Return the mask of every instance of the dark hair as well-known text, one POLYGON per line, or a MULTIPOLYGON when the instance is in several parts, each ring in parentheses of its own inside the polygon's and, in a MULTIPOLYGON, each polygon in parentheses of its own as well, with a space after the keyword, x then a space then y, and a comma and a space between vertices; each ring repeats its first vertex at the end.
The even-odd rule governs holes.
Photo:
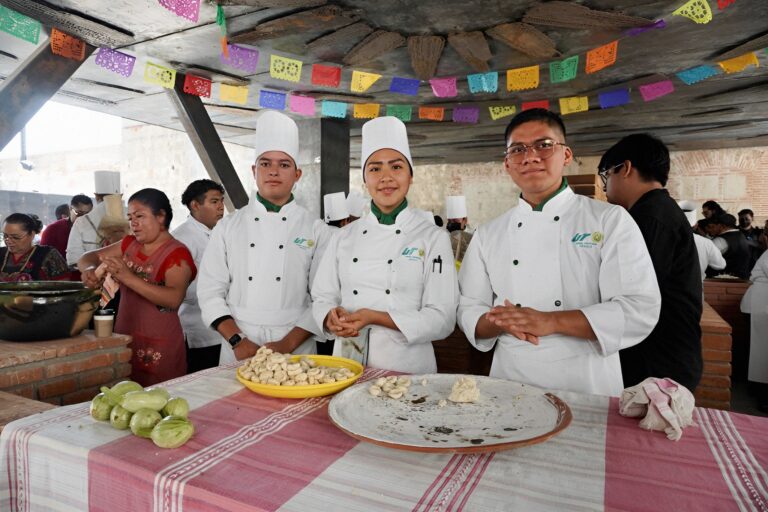
POLYGON ((37 215, 21 213, 13 213, 4 219, 4 223, 9 224, 20 224, 25 232, 38 234, 42 231, 43 225, 37 215))
POLYGON ((720 215, 714 216, 710 218, 710 224, 717 224, 725 226, 729 228, 734 228, 738 225, 736 219, 733 215, 726 213, 721 213, 720 215))
POLYGON ((714 214, 715 215, 719 215, 726 212, 725 211, 716 201, 712 200, 707 200, 709 201, 704 202, 702 206, 702 208, 707 208, 705 209, 713 210, 714 214))
POLYGON ((154 216, 159 216, 161 212, 165 214, 164 226, 169 229, 173 216, 172 209, 168 198, 165 193, 157 189, 151 188, 145 188, 131 195, 128 202, 137 201, 150 208, 154 216))
POLYGON ((73 196, 70 201, 70 205, 75 206, 73 205, 77 204, 92 206, 93 204, 92 199, 88 196, 83 194, 78 194, 73 196))
POLYGON ((434 222, 437 227, 443 227, 444 223, 442 218, 438 215, 434 215, 434 222))
POLYGON ((626 160, 630 161, 633 167, 637 169, 642 180, 646 182, 655 181, 666 187, 670 169, 670 160, 668 148, 661 140, 647 133, 639 133, 626 136, 610 148, 602 157, 599 165, 599 169, 606 169, 617 165, 626 160))
POLYGON ((706 228, 711 222, 711 220, 706 218, 702 218, 697 221, 697 226, 702 230, 706 228))
POLYGON ((738 212, 738 216, 747 215, 747 214, 754 218, 754 214, 753 210, 749 209, 742 209, 742 210, 738 212))
POLYGON ((62 216, 67 216, 69 215, 70 207, 68 204, 62 204, 58 206, 57 206, 55 210, 55 216, 58 221, 62 216))
POLYGON ((525 123, 534 121, 543 122, 553 129, 558 130, 565 140, 566 134, 566 129, 563 121, 560 116, 553 112, 546 109, 538 108, 525 110, 514 116, 507 126, 505 132, 504 138, 505 142, 505 146, 509 144, 509 139, 512 131, 517 127, 525 123))
POLYGON ((199 179, 201 180, 196 180, 189 184, 183 193, 180 201, 189 209, 192 201, 196 201, 201 204, 204 202, 206 193, 211 190, 215 190, 225 195, 225 191, 222 185, 210 179, 199 179))

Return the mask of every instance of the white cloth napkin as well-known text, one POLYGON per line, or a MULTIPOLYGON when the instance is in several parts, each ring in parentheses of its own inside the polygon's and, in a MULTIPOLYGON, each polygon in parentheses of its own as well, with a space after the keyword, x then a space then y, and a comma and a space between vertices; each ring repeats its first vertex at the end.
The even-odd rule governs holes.
POLYGON ((623 390, 620 400, 620 414, 629 417, 637 417, 644 416, 639 425, 642 429, 664 431, 669 439, 677 441, 682 437, 682 429, 693 424, 692 415, 695 404, 694 396, 687 388, 668 378, 657 378, 651 377, 636 385, 623 390))

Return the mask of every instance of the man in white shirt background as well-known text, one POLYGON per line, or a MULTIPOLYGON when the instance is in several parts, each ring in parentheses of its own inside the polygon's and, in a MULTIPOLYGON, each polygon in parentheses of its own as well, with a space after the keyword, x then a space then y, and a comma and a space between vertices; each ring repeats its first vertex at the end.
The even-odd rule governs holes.
MULTIPOLYGON (((694 241, 696 246, 701 274, 701 280, 705 279, 707 267, 716 270, 721 270, 725 268, 726 262, 717 246, 709 239, 694 232, 694 241)), ((693 229, 697 224, 696 216, 697 212, 697 208, 696 204, 690 201, 679 201, 678 204, 683 211, 689 223, 693 229)), ((706 221, 697 221, 703 225, 706 221)))
MULTIPOLYGON (((186 221, 172 232, 173 237, 186 245, 192 255, 195 265, 199 268, 213 228, 224 217, 224 188, 219 184, 209 179, 201 179, 190 183, 182 195, 181 200, 191 213, 186 221)), ((197 296, 197 278, 188 287, 185 298, 178 311, 187 346, 187 372, 191 373, 219 365, 221 336, 203 322, 197 296)))
POLYGON ((103 201, 106 195, 121 194, 120 173, 112 171, 94 171, 96 205, 88 214, 78 217, 73 223, 67 244, 66 255, 67 265, 76 266, 79 259, 86 252, 98 249, 102 247, 104 240, 103 236, 98 232, 99 225, 106 212, 106 206, 103 201))

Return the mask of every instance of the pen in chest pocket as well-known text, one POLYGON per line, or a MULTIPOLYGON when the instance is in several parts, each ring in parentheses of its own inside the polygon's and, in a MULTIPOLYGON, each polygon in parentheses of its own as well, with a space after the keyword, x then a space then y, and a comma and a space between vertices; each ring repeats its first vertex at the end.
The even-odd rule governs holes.
POLYGON ((442 273, 442 266, 443 262, 441 257, 439 254, 438 257, 432 260, 432 272, 434 273, 437 266, 438 272, 438 273, 442 273))

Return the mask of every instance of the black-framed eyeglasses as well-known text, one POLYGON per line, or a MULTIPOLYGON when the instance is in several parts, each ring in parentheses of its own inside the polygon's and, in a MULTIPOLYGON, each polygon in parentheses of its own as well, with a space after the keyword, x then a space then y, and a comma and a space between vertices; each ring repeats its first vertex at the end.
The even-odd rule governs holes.
POLYGON ((611 171, 618 172, 618 168, 619 169, 624 166, 624 162, 622 162, 613 166, 601 169, 598 169, 597 175, 600 176, 604 186, 607 186, 608 176, 611 171))
POLYGON ((529 145, 521 143, 514 143, 509 145, 506 150, 505 155, 514 163, 520 163, 524 160, 529 149, 541 159, 546 159, 550 157, 554 154, 555 149, 557 145, 566 146, 566 144, 550 139, 542 139, 536 141, 529 145))

